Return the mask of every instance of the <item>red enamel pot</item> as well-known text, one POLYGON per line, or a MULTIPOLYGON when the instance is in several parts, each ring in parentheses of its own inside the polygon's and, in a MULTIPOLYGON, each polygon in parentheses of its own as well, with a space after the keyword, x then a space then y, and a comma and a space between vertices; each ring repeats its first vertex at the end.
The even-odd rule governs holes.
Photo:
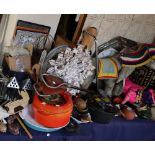
POLYGON ((65 99, 65 103, 61 105, 56 105, 44 103, 40 100, 38 95, 36 94, 35 94, 32 105, 34 113, 34 117, 36 121, 46 127, 53 128, 63 127, 69 123, 73 107, 71 95, 69 93, 65 92, 61 94, 64 98, 65 99))

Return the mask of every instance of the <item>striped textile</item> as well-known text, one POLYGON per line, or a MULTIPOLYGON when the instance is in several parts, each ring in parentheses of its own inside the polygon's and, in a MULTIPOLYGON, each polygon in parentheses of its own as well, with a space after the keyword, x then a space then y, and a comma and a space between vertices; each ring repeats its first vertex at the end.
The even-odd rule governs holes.
POLYGON ((148 45, 144 45, 143 48, 138 51, 133 52, 125 54, 125 55, 120 56, 121 62, 123 67, 139 67, 144 65, 148 63, 154 59, 155 61, 155 45, 149 44, 150 45, 146 44, 148 45))

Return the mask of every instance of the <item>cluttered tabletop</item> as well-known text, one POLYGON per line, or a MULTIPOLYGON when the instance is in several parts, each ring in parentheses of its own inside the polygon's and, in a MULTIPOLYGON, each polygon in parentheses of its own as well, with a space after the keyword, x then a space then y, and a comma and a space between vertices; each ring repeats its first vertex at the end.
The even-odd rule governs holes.
MULTIPOLYGON (((112 39, 98 46, 96 37, 97 33, 95 27, 90 27, 83 32, 82 42, 73 48, 66 45, 55 46, 51 45, 47 48, 41 44, 43 46, 34 46, 34 42, 30 44, 30 42, 21 42, 21 38, 17 36, 11 46, 5 48, 4 53, 1 57, 0 76, 0 140, 32 140, 36 141, 42 140, 46 141, 59 140, 125 140, 155 140, 155 61, 155 45, 140 43, 120 36, 112 39), (95 44, 94 51, 90 48, 95 44)), ((45 41, 48 35, 44 35, 45 41)))

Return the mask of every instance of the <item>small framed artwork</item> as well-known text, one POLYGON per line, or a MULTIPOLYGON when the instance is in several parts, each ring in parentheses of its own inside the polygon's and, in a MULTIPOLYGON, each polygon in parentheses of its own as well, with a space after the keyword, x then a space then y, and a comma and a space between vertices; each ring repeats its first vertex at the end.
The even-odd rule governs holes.
POLYGON ((49 34, 51 27, 43 25, 38 24, 25 21, 21 20, 18 20, 17 23, 15 31, 14 38, 15 44, 19 46, 23 46, 28 44, 32 44, 33 46, 38 48, 39 49, 44 49, 44 47, 46 43, 47 38, 49 34))

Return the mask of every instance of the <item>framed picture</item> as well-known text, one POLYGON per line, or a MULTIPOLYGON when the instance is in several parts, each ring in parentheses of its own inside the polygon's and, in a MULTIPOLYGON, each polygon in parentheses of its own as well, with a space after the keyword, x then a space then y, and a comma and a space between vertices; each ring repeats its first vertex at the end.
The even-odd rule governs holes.
POLYGON ((33 46, 38 48, 39 49, 44 49, 45 44, 50 31, 51 27, 43 25, 38 24, 25 21, 19 20, 18 19, 15 31, 14 38, 15 44, 21 46, 29 44, 33 44, 33 46))

